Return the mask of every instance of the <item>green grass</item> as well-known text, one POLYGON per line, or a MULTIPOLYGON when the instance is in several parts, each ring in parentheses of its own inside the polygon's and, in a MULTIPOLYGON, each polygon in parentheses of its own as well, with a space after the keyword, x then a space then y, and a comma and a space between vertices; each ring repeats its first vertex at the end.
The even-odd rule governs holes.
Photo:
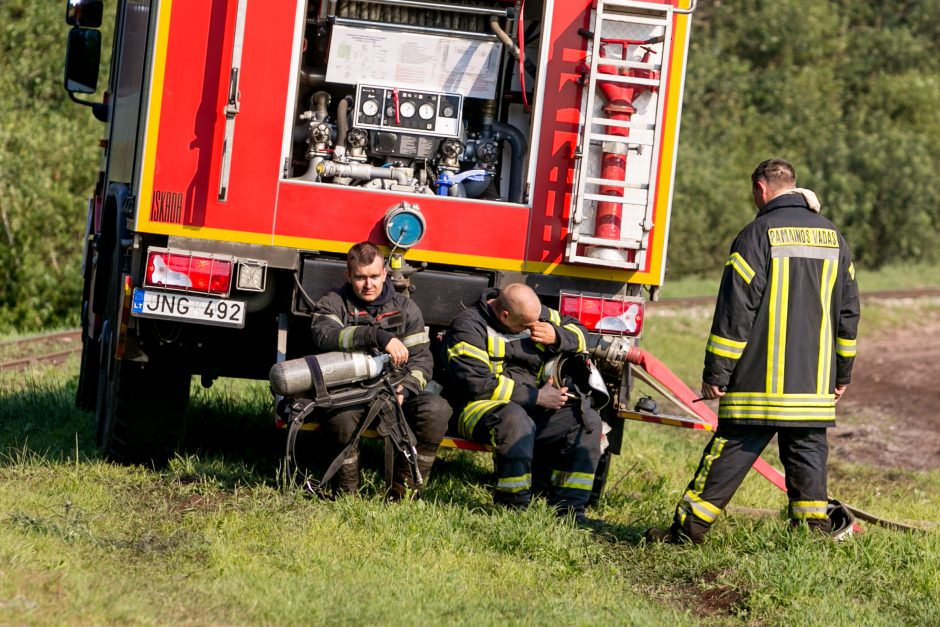
MULTIPOLYGON (((591 533, 557 520, 542 502, 522 515, 496 510, 490 505, 490 459, 483 455, 448 450, 440 458, 423 501, 389 505, 382 502, 378 447, 370 445, 362 498, 316 501, 278 491, 274 475, 285 434, 273 430, 266 388, 260 383, 221 380, 210 390, 194 389, 189 452, 162 471, 105 464, 94 450, 91 415, 72 409, 77 365, 0 376, 0 624, 181 623, 206 624, 703 624, 939 624, 940 616, 940 533, 909 534, 866 525, 864 534, 841 544, 788 528, 783 517, 785 497, 757 475, 749 476, 703 547, 648 545, 640 539, 647 526, 666 524, 707 440, 706 433, 628 422, 623 452, 612 465, 606 497, 593 513, 611 523, 603 533, 591 533), (776 514, 759 518, 738 507, 761 508, 776 514)), ((834 459, 831 465, 831 494, 889 519, 925 524, 939 520, 940 472, 883 471, 834 459)), ((692 313, 649 318, 644 345, 690 383, 697 382, 709 315, 692 313)), ((865 325, 889 324, 936 314, 929 309, 865 308, 865 325)))

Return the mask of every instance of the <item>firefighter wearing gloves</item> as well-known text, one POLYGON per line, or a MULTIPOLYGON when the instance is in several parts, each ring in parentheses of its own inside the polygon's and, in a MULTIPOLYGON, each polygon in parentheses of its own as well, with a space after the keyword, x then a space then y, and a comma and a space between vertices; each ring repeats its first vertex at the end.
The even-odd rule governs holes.
POLYGON ((555 386, 552 379, 539 386, 539 376, 546 362, 562 352, 585 352, 585 331, 578 322, 542 305, 534 291, 526 285, 517 283, 498 290, 487 290, 477 305, 457 315, 445 337, 442 358, 449 376, 447 389, 457 416, 457 431, 462 437, 493 445, 496 476, 494 502, 513 508, 526 509, 534 492, 544 494, 562 516, 573 516, 580 525, 594 523, 583 514, 594 482, 594 475, 600 455, 601 418, 587 403, 569 402, 568 388, 555 386))
POLYGON ((859 307, 857 285, 849 247, 834 225, 819 214, 819 203, 812 191, 795 188, 795 172, 787 161, 773 159, 761 163, 752 175, 752 191, 759 214, 737 235, 724 270, 705 357, 702 397, 719 400, 718 428, 704 452, 697 471, 680 500, 670 530, 650 529, 648 539, 699 543, 733 495, 753 463, 775 434, 778 438, 779 454, 785 469, 790 522, 829 533, 826 429, 835 426, 835 405, 849 384, 855 355, 859 307))
MULTIPOLYGON (((411 299, 397 293, 388 277, 382 254, 376 246, 366 241, 352 246, 347 255, 346 284, 318 300, 313 312, 312 331, 314 347, 317 352, 343 351, 348 352, 379 350, 389 354, 393 364, 408 369, 408 375, 398 389, 398 401, 417 440, 417 468, 425 479, 429 474, 452 411, 448 403, 439 396, 425 391, 434 367, 422 313, 411 299)), ((354 435, 357 426, 368 408, 363 406, 323 412, 318 418, 324 432, 335 448, 334 455, 339 454, 354 435)), ((336 473, 334 485, 340 492, 355 492, 359 485, 359 457, 357 448, 350 452, 336 473)), ((393 498, 403 496, 407 488, 415 488, 407 465, 397 458, 389 495, 393 498)))

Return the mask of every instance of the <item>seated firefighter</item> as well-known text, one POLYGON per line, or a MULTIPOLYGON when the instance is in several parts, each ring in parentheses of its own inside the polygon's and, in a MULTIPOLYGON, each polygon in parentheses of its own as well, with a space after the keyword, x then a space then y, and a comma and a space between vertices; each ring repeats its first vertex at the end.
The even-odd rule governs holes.
POLYGON ((493 445, 496 477, 494 503, 518 509, 527 509, 533 492, 545 495, 561 516, 572 515, 579 524, 591 524, 584 511, 590 498, 601 449, 602 422, 588 402, 577 402, 567 387, 556 387, 551 379, 539 386, 539 377, 549 360, 566 352, 582 353, 586 350, 585 331, 578 321, 543 306, 532 288, 517 282, 499 290, 487 290, 477 305, 457 315, 445 337, 442 356, 448 376, 447 390, 457 413, 457 430, 462 437, 493 445))
MULTIPOLYGON (((424 391, 432 375, 433 361, 421 311, 411 299, 396 292, 388 277, 380 249, 368 242, 361 242, 350 248, 347 257, 346 283, 318 300, 313 310, 312 329, 314 348, 319 353, 335 351, 351 352, 382 351, 388 354, 393 365, 405 367, 407 374, 398 388, 398 402, 416 438, 417 467, 422 477, 428 476, 451 415, 451 408, 440 396, 424 391)), ((369 408, 363 405, 322 411, 317 418, 335 456, 342 452, 355 435, 358 427, 369 408)), ((333 486, 339 491, 349 493, 357 491, 359 486, 359 447, 353 447, 337 470, 333 486)), ((409 489, 416 489, 410 470, 399 455, 395 462, 389 496, 400 497, 409 489)))

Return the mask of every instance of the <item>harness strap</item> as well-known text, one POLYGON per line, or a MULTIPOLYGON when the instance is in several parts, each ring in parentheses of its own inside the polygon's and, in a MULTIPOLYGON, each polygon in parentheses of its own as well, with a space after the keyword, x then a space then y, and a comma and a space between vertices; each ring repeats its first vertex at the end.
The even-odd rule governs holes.
POLYGON ((320 480, 309 480, 304 484, 305 489, 312 492, 316 492, 332 478, 344 461, 349 453, 357 446, 362 434, 375 417, 378 415, 387 399, 384 393, 380 393, 378 397, 370 404, 369 411, 365 413, 355 432, 346 446, 333 461, 320 480))
POLYGON ((385 465, 385 478, 388 486, 392 486, 394 481, 394 463, 396 451, 401 454, 409 469, 415 486, 419 486, 424 482, 417 464, 416 438, 410 426, 406 421, 402 408, 397 402, 394 386, 387 381, 387 395, 383 395, 384 406, 380 416, 380 420, 377 430, 384 440, 385 465))

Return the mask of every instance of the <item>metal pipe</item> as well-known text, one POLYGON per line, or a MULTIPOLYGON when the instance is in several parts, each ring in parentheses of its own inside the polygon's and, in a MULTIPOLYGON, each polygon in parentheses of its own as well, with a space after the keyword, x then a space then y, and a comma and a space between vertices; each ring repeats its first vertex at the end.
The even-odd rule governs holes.
POLYGON ((382 179, 389 180, 394 180, 401 185, 408 185, 408 174, 401 168, 392 167, 386 168, 373 166, 369 164, 353 163, 344 164, 331 161, 322 161, 316 165, 316 173, 322 178, 328 178, 338 176, 342 176, 360 180, 382 179))
POLYGON ((353 100, 351 96, 347 95, 338 103, 337 110, 337 138, 335 144, 337 146, 345 146, 346 138, 348 130, 348 115, 349 109, 352 104, 353 100))
POLYGON ((331 97, 329 93, 324 91, 318 91, 313 94, 310 99, 310 106, 314 114, 313 120, 320 123, 328 118, 328 112, 327 108, 330 102, 331 97))
POLYGON ((491 126, 497 137, 507 140, 511 148, 510 175, 508 198, 509 202, 523 203, 523 161, 527 151, 527 142, 523 134, 515 127, 509 124, 494 121, 491 126))
MULTIPOLYGON (((489 22, 490 28, 496 36, 504 45, 509 53, 518 60, 521 54, 520 49, 509 35, 505 31, 501 26, 495 16, 491 16, 489 22)), ((533 77, 537 72, 537 66, 530 60, 527 57, 524 61, 525 68, 533 77)))
POLYGON ((307 87, 318 87, 325 82, 325 73, 320 73, 303 68, 300 68, 300 79, 302 84, 307 87))

